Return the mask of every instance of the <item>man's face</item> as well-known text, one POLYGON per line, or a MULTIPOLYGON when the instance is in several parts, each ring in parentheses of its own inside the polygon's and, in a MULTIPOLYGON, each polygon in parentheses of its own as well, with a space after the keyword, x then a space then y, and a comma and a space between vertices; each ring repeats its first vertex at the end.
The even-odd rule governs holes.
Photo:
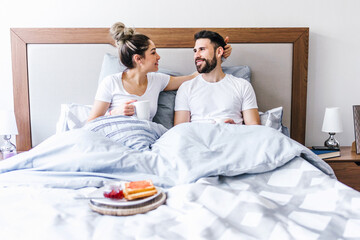
POLYGON ((214 50, 214 46, 213 45, 209 39, 199 39, 195 41, 194 54, 194 58, 196 67, 198 72, 201 73, 208 73, 212 71, 216 66, 217 65, 217 61, 214 50))

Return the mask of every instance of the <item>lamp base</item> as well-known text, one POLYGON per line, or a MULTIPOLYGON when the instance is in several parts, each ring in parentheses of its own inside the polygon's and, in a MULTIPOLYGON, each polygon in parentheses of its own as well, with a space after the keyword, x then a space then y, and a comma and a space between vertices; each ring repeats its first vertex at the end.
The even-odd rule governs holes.
POLYGON ((334 135, 336 134, 334 133, 329 133, 330 136, 329 137, 324 143, 324 146, 330 148, 338 148, 340 147, 339 142, 335 139, 334 135))
POLYGON ((0 152, 2 153, 3 157, 3 159, 6 159, 13 156, 17 154, 15 145, 10 142, 11 135, 5 135, 4 138, 5 142, 4 143, 0 148, 0 152))

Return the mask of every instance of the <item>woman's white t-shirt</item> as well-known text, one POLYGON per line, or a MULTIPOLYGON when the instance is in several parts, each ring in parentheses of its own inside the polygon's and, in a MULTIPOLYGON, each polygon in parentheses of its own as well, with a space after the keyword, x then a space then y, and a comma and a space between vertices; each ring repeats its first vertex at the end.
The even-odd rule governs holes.
POLYGON ((96 93, 95 100, 106 102, 110 103, 109 111, 119 106, 124 102, 131 100, 135 100, 139 101, 148 100, 150 101, 150 120, 152 120, 156 113, 158 104, 158 99, 160 92, 164 90, 168 84, 171 76, 165 74, 152 72, 147 74, 148 83, 147 88, 144 94, 140 96, 128 93, 124 88, 122 82, 122 78, 123 72, 121 72, 116 74, 108 76, 101 82, 98 88, 96 93))
POLYGON ((250 109, 258 108, 255 93, 250 83, 244 79, 235 77, 231 75, 227 74, 221 81, 212 83, 204 80, 200 74, 195 78, 182 84, 177 93, 175 104, 175 111, 190 111, 191 121, 212 122, 219 118, 232 118, 236 123, 241 124, 243 123, 242 111, 250 109))

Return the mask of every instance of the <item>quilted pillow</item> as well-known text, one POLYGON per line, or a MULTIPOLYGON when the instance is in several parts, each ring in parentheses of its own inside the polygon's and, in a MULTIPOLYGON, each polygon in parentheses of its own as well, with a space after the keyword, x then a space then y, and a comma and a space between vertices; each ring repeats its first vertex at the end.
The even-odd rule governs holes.
POLYGON ((278 108, 271 109, 263 113, 264 112, 259 112, 261 123, 261 125, 267 126, 275 129, 281 132, 287 136, 289 137, 289 133, 288 128, 283 125, 282 121, 283 111, 283 107, 276 107, 278 108))
POLYGON ((73 129, 80 128, 84 126, 87 120, 91 110, 92 106, 90 105, 86 105, 71 103, 73 104, 61 104, 61 108, 60 115, 59 119, 56 125, 56 133, 59 133, 67 131, 73 129))
POLYGON ((160 124, 145 120, 140 120, 135 117, 127 116, 103 116, 96 119, 92 121, 87 123, 83 128, 98 133, 111 139, 116 142, 135 150, 144 151, 150 150, 153 143, 163 134, 168 130, 160 124))

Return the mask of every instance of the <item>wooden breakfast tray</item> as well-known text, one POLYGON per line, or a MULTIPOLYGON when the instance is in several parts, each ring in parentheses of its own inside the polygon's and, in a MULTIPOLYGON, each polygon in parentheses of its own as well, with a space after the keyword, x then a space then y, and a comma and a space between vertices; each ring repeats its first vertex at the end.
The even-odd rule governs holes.
POLYGON ((92 210, 99 213, 104 215, 123 216, 133 215, 141 213, 145 213, 154 209, 155 209, 164 203, 166 199, 166 193, 162 192, 160 195, 155 198, 147 202, 140 204, 132 206, 125 206, 117 207, 100 204, 95 203, 90 200, 89 205, 92 210))

